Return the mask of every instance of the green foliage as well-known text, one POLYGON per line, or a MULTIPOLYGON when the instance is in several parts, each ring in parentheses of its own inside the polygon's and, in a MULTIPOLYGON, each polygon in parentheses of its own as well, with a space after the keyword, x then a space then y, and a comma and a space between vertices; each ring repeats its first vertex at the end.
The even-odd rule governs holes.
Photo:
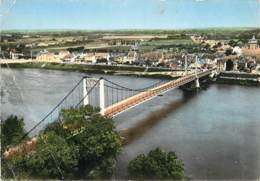
POLYGON ((113 158, 108 158, 103 160, 102 160, 100 164, 95 167, 90 171, 89 170, 88 177, 88 178, 93 179, 106 179, 111 178, 111 177, 114 173, 114 171, 116 167, 116 160, 113 158))
MULTIPOLYGON (((57 135, 53 132, 49 132, 43 136, 39 138, 36 149, 34 152, 29 153, 25 155, 18 155, 6 161, 6 164, 10 164, 9 165, 15 174, 14 176, 10 173, 8 178, 13 177, 17 178, 22 179, 46 179, 44 178, 53 179, 57 179, 62 178, 63 175, 66 178, 71 178, 73 171, 77 170, 78 161, 79 157, 79 152, 77 146, 68 144, 65 139, 57 135)), ((8 169, 5 169, 10 172, 10 168, 8 169)))
POLYGON ((113 121, 100 115, 95 113, 93 109, 88 108, 87 107, 88 111, 84 112, 84 110, 76 110, 72 109, 66 110, 63 113, 65 124, 71 124, 71 112, 76 111, 78 117, 74 119, 76 119, 84 117, 84 122, 76 121, 78 126, 81 127, 81 132, 70 138, 69 141, 73 144, 78 145, 80 154, 80 166, 79 164, 80 171, 85 173, 85 177, 89 178, 93 178, 106 179, 111 177, 114 172, 112 171, 115 165, 115 159, 117 155, 121 149, 121 140, 119 135, 114 129, 113 121), (92 112, 91 115, 87 113, 92 112), (84 126, 82 129, 82 124, 84 126), (105 167, 101 165, 106 165, 105 167))
POLYGON ((2 152, 8 145, 13 145, 17 144, 25 133, 24 126, 24 122, 23 118, 19 118, 16 116, 10 115, 5 121, 1 122, 1 148, 2 152))
POLYGON ((129 163, 128 168, 129 175, 131 178, 138 179, 156 179, 181 180, 185 180, 186 178, 184 175, 184 165, 182 161, 178 159, 175 153, 173 152, 165 152, 158 148, 157 149, 150 151, 148 155, 147 156, 143 154, 142 154, 138 156, 129 163))
POLYGON ((82 107, 75 109, 74 108, 66 109, 61 110, 62 119, 64 127, 67 128, 72 131, 73 130, 81 128, 86 126, 89 119, 93 114, 96 114, 97 110, 90 106, 83 107, 82 105, 82 107))
POLYGON ((229 45, 232 47, 234 47, 238 45, 237 41, 233 40, 230 40, 228 44, 229 45))
POLYGON ((68 130, 64 129, 62 124, 59 122, 56 122, 48 124, 44 130, 43 129, 42 134, 46 134, 50 132, 53 132, 59 136, 63 137, 64 138, 65 138, 69 136, 70 136, 70 132, 68 130))
POLYGON ((4 167, 5 173, 5 178, 28 179, 60 179, 63 177, 66 179, 73 179, 77 178, 82 179, 109 179, 114 173, 116 161, 116 157, 121 149, 121 139, 118 133, 114 129, 113 121, 100 115, 97 110, 90 106, 82 107, 66 109, 61 111, 61 115, 62 121, 49 124, 39 135, 35 150, 24 155, 17 155, 6 161, 4 167), (11 170, 7 165, 11 165, 11 170))
POLYGON ((79 151, 77 146, 72 144, 67 143, 65 139, 57 135, 53 132, 49 132, 43 136, 39 138, 35 152, 29 155, 29 159, 27 160, 26 165, 30 174, 35 178, 52 178, 54 179, 61 178, 61 172, 67 179, 71 173, 77 169, 78 162, 79 156, 79 151))
POLYGON ((18 118, 17 116, 10 115, 7 119, 2 122, 1 123, 1 170, 2 176, 11 178, 13 177, 13 173, 10 165, 6 160, 4 160, 2 153, 6 150, 8 146, 12 146, 17 144, 25 133, 24 126, 24 121, 22 118, 18 118))
POLYGON ((232 55, 233 51, 233 49, 230 49, 230 48, 226 50, 225 55, 228 56, 232 55))

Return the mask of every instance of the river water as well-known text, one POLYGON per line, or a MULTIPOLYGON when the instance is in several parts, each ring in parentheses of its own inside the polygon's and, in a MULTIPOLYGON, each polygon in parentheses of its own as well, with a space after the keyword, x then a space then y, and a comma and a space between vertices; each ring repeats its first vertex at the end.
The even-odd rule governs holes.
MULTIPOLYGON (((126 169, 127 163, 137 155, 141 153, 146 153, 150 150, 159 147, 168 150, 176 151, 178 157, 184 161, 186 174, 189 178, 196 179, 255 179, 260 178, 260 88, 254 87, 246 87, 230 85, 218 85, 214 84, 205 90, 188 94, 179 89, 170 91, 163 95, 149 101, 119 115, 115 119, 117 130, 121 131, 127 141, 127 143, 118 159, 117 178, 126 178, 126 169)), ((40 120, 70 89, 84 74, 80 73, 48 70, 28 69, 5 69, 1 68, 1 120, 7 116, 14 113, 24 117, 26 121, 26 129, 30 128, 36 123, 35 120, 40 120)), ((107 78, 123 85, 135 88, 148 86, 159 80, 133 77, 113 76, 104 76, 107 78)), ((93 76, 99 77, 102 75, 94 75, 93 76)))

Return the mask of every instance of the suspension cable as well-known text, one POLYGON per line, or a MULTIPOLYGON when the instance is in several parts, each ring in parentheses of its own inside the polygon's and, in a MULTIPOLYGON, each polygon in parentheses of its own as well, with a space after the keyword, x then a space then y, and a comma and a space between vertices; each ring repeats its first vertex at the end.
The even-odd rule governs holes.
MULTIPOLYGON (((102 79, 103 79, 115 86, 117 86, 118 87, 114 87, 106 85, 104 86, 111 88, 112 90, 114 89, 124 91, 141 92, 145 91, 163 82, 163 80, 159 81, 156 83, 152 85, 139 89, 134 89, 126 87, 123 86, 113 82, 105 78, 101 77, 96 81, 95 85, 91 87, 85 96, 79 102, 75 107, 78 107, 82 102, 96 86, 100 81, 102 79)), ((69 92, 52 110, 39 122, 34 126, 24 135, 23 136, 20 141, 21 141, 27 136, 41 124, 55 111, 56 111, 59 106, 67 100, 67 99, 74 91, 79 85, 82 81, 83 79, 88 78, 93 78, 89 76, 84 76, 84 77, 80 79, 80 80, 69 92)), ((113 99, 113 97, 111 98, 113 99)), ((113 100, 111 101, 113 102, 113 100)))
POLYGON ((139 89, 134 89, 126 87, 123 86, 113 82, 105 78, 103 79, 105 80, 113 85, 117 86, 123 89, 131 91, 137 91, 142 92, 147 90, 155 86, 156 85, 157 85, 162 82, 164 81, 162 80, 161 80, 152 85, 150 85, 150 86, 139 89))
POLYGON ((43 122, 57 109, 72 93, 79 85, 85 77, 83 77, 69 92, 54 108, 39 122, 28 131, 27 132, 24 136, 23 134, 23 136, 20 141, 21 141, 27 136, 35 129, 43 122))

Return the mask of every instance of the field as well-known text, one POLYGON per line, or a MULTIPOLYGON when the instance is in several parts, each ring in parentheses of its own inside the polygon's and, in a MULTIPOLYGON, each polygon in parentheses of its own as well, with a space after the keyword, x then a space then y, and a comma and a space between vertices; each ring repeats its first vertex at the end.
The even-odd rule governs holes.
POLYGON ((143 52, 164 49, 178 51, 182 49, 189 50, 188 52, 194 52, 198 45, 191 40, 190 36, 195 35, 202 36, 208 40, 224 41, 235 40, 241 42, 242 45, 248 42, 248 39, 252 38, 252 35, 255 35, 257 39, 260 39, 260 28, 210 28, 208 29, 197 29, 175 30, 120 30, 98 31, 76 30, 65 30, 61 31, 57 30, 36 31, 1 31, 2 38, 0 44, 3 51, 14 48, 21 52, 31 52, 29 51, 37 52, 46 49, 52 51, 65 50, 71 48, 83 47, 89 50, 98 51, 127 52, 133 47, 134 43, 118 45, 112 45, 107 42, 116 41, 118 37, 121 37, 123 41, 131 39, 139 40, 138 46, 139 50, 143 52), (39 43, 45 44, 48 46, 40 46, 39 43))

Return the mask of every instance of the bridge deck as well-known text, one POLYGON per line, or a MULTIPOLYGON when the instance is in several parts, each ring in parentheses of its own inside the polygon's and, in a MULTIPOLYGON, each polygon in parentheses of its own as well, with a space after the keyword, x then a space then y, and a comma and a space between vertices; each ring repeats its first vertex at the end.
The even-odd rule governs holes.
POLYGON ((195 80, 198 76, 198 78, 209 75, 215 68, 209 70, 200 72, 197 75, 195 74, 188 75, 184 77, 171 81, 149 90, 138 94, 121 101, 110 106, 105 109, 104 114, 105 116, 109 117, 113 117, 122 112, 128 109, 146 101, 158 95, 163 93, 181 86, 185 84, 195 80))

